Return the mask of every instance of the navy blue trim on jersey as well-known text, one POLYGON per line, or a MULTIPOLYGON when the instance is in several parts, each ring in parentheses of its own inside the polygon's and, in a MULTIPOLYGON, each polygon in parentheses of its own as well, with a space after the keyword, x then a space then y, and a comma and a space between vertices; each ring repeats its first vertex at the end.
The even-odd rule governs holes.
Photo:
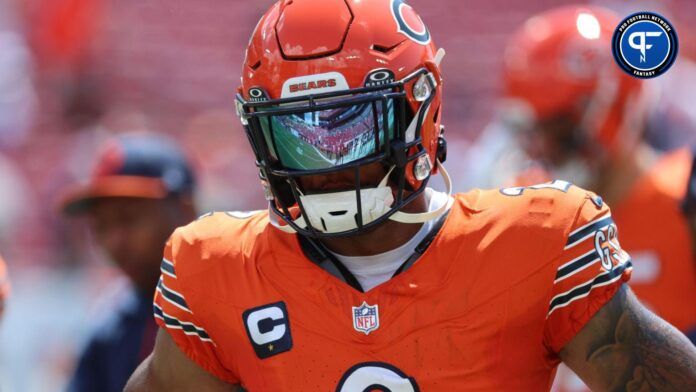
POLYGON ((180 295, 170 290, 166 287, 161 278, 157 286, 160 291, 165 299, 179 306, 190 313, 190 310, 184 298, 180 295))
POLYGON ((594 250, 572 262, 572 263, 564 266, 558 269, 555 280, 557 281, 586 266, 598 260, 599 260, 599 255, 596 250, 594 250))
POLYGON ((631 259, 617 266, 611 270, 596 277, 591 281, 576 287, 567 293, 563 295, 555 297, 551 302, 549 306, 549 314, 557 308, 565 305, 571 302, 575 299, 581 298, 587 295, 594 287, 603 285, 619 278, 624 271, 625 270, 632 267, 631 259))
POLYGON ((153 310, 155 317, 158 317, 164 320, 165 324, 169 327, 178 329, 182 329, 186 333, 191 334, 195 334, 202 339, 207 340, 212 340, 205 330, 201 328, 196 327, 194 324, 186 322, 182 322, 177 319, 165 314, 156 304, 153 304, 153 310))
POLYGON ((164 273, 168 273, 171 277, 176 277, 176 275, 173 263, 172 263, 168 260, 163 258, 161 264, 161 271, 164 273))
POLYGON ((153 311, 156 316, 159 316, 163 318, 163 311, 157 305, 153 304, 153 311))
POLYGON ((601 229, 609 225, 614 224, 613 218, 610 215, 593 223, 572 233, 568 238, 566 245, 566 248, 571 246, 588 236, 592 233, 601 229))

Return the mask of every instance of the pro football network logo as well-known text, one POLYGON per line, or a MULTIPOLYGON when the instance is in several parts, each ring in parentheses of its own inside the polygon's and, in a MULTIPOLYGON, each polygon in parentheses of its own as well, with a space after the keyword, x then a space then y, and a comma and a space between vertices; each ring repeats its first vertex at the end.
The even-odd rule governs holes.
POLYGON ((353 326, 356 331, 365 333, 367 335, 371 332, 379 328, 379 314, 378 305, 369 305, 364 301, 360 307, 352 307, 353 319, 353 326))
POLYGON ((678 52, 678 42, 676 32, 672 24, 663 17, 655 13, 649 12, 641 12, 630 15, 617 26, 612 39, 612 50, 617 63, 626 73, 639 78, 654 78, 664 73, 671 67, 675 60, 678 52))

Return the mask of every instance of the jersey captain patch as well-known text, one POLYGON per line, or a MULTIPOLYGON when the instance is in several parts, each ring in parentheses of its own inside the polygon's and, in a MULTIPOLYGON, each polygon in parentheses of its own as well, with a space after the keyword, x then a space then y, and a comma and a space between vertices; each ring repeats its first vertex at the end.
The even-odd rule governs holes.
POLYGON ((248 336, 256 354, 261 360, 290 350, 292 347, 292 339, 287 309, 285 303, 282 301, 246 310, 243 314, 243 318, 248 336))

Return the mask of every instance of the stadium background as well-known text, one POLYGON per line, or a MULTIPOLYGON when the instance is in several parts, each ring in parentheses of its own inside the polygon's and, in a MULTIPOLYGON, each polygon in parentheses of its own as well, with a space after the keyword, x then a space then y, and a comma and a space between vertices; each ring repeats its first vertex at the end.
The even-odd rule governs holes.
MULTIPOLYGON (((91 246, 83 224, 65 221, 56 212, 56 202, 63 186, 87 175, 94 148, 110 134, 138 130, 166 132, 182 141, 196 161, 202 182, 198 198, 202 210, 245 210, 265 207, 252 158, 232 103, 245 46, 256 21, 272 1, 198 0, 0 0, 0 252, 8 262, 13 290, 6 316, 0 328, 0 391, 60 391, 87 334, 96 323, 107 322, 110 305, 125 283, 98 250, 91 246)), ((450 146, 450 166, 458 190, 468 187, 465 151, 491 118, 501 88, 499 73, 504 45, 513 30, 532 14, 569 1, 547 0, 512 1, 409 0, 429 27, 436 43, 449 52, 444 61, 445 93, 444 121, 450 146)), ((600 2, 624 13, 651 9, 663 13, 676 25, 681 44, 680 59, 665 77, 648 83, 694 87, 694 71, 687 59, 696 57, 695 33, 696 1, 674 0, 658 2, 600 2)), ((696 92, 674 92, 675 101, 693 102, 696 92)), ((691 136, 687 132, 676 143, 688 143, 691 136)), ((656 143, 675 143, 655 135, 656 143)), ((696 119, 695 107, 690 114, 696 119)))

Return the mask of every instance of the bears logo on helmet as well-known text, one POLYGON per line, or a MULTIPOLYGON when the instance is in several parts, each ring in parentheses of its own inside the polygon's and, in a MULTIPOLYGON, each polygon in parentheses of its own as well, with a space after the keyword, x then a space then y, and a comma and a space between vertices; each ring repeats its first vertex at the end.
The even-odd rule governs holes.
POLYGON ((428 29, 413 9, 402 0, 391 0, 391 9, 392 15, 397 24, 399 32, 405 35, 410 39, 420 44, 425 45, 430 44, 430 34, 428 29))

